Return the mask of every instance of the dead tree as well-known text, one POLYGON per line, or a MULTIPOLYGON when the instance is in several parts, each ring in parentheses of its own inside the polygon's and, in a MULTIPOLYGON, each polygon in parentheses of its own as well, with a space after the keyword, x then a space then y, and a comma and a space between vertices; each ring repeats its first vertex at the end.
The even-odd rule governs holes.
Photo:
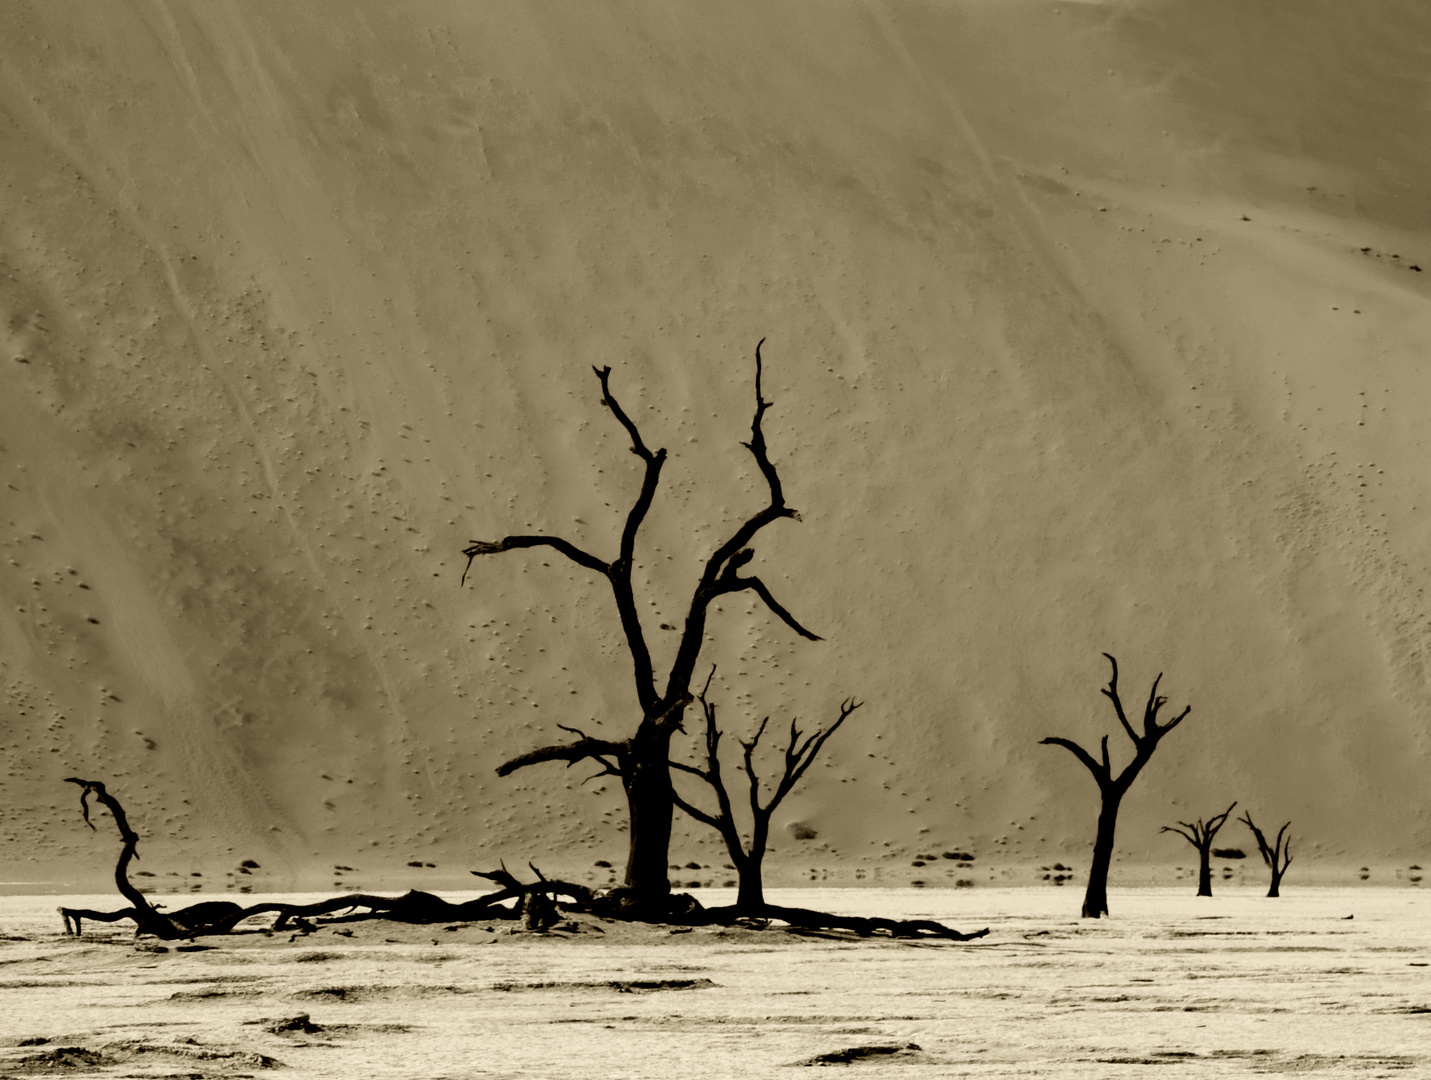
MULTIPOLYGON (((65 782, 78 784, 82 789, 80 802, 83 818, 87 826, 94 830, 95 826, 90 817, 88 800, 92 794, 113 816, 123 844, 114 873, 115 882, 119 892, 133 906, 114 918, 132 917, 137 925, 137 933, 172 939, 187 936, 172 920, 154 908, 147 899, 129 880, 127 874, 129 863, 137 857, 138 836, 129 825, 126 813, 118 800, 109 794, 102 782, 70 777, 65 782)), ((79 916, 112 921, 101 914, 87 911, 73 914, 62 908, 67 926, 71 918, 75 918, 77 927, 79 916)))
MULTIPOLYGON (((132 906, 108 912, 60 907, 66 933, 81 936, 85 919, 108 923, 129 920, 136 924, 136 935, 152 935, 168 940, 230 933, 248 917, 269 912, 278 916, 266 933, 295 929, 299 935, 315 929, 309 918, 331 923, 380 919, 409 924, 472 921, 520 920, 526 930, 544 933, 566 914, 587 914, 609 919, 641 916, 618 896, 598 895, 583 885, 548 879, 533 865, 538 881, 524 884, 505 868, 471 873, 501 885, 498 891, 455 904, 429 893, 412 890, 398 897, 354 893, 307 904, 267 903, 244 907, 229 901, 204 901, 171 913, 158 910, 127 879, 127 865, 137 854, 137 839, 121 806, 100 782, 68 778, 82 787, 81 808, 90 828, 88 798, 92 793, 114 816, 124 844, 116 871, 116 885, 132 906)), ((794 932, 848 931, 864 936, 883 934, 903 938, 939 938, 963 942, 986 936, 987 928, 967 934, 929 920, 897 920, 833 915, 805 909, 766 906, 757 923, 783 922, 794 932)), ((738 906, 707 910, 688 896, 684 905, 668 905, 661 914, 690 926, 752 924, 738 906)))
POLYGON ((669 895, 668 854, 674 806, 669 747, 693 698, 689 689, 704 640, 710 606, 725 594, 751 591, 795 633, 809 640, 820 641, 777 601, 761 578, 740 573, 755 555, 748 545, 763 528, 784 518, 799 520, 799 514, 785 503, 780 477, 768 453, 761 423, 771 403, 762 396, 760 343, 756 346, 755 407, 748 447, 768 487, 769 503, 744 521, 709 555, 691 597, 677 650, 663 687, 659 685, 633 590, 632 576, 638 535, 658 488, 667 450, 649 450, 637 428, 610 392, 610 367, 595 369, 604 403, 631 440, 631 452, 644 463, 641 489, 626 517, 615 559, 607 561, 558 536, 514 535, 495 541, 475 541, 463 550, 469 571, 473 558, 524 548, 550 548, 580 566, 605 578, 610 585, 630 656, 640 714, 628 738, 598 739, 574 728, 561 726, 575 737, 572 741, 534 749, 499 766, 499 776, 542 762, 595 760, 601 767, 599 774, 619 777, 625 792, 629 815, 629 845, 624 884, 632 903, 659 912, 669 895))
POLYGON ((72 777, 65 780, 81 787, 81 810, 85 822, 92 830, 96 828, 90 818, 88 800, 91 794, 110 812, 116 823, 123 845, 114 873, 117 889, 132 906, 115 912, 100 912, 87 909, 59 908, 68 933, 81 934, 83 919, 110 922, 131 919, 136 922, 136 935, 150 935, 166 940, 192 937, 199 934, 226 933, 241 920, 255 914, 282 909, 282 905, 263 904, 246 908, 229 901, 204 901, 170 913, 157 910, 129 880, 127 874, 128 865, 137 855, 138 836, 129 825, 126 813, 117 799, 108 793, 104 783, 72 777))
POLYGON ((719 750, 722 733, 717 723, 715 704, 707 699, 710 677, 697 697, 705 718, 705 767, 672 760, 671 767, 702 779, 713 791, 719 809, 713 814, 700 809, 675 791, 675 804, 691 817, 715 829, 722 836, 738 876, 737 910, 754 916, 766 908, 763 892, 762 867, 767 848, 770 822, 775 809, 791 791, 837 729, 862 703, 848 698, 841 704, 838 717, 831 725, 803 738, 796 721, 792 719, 783 758, 783 772, 768 800, 762 803, 761 784, 753 760, 770 717, 765 717, 750 740, 739 739, 751 821, 749 847, 745 846, 722 770, 719 750))
POLYGON ((1199 873, 1198 896, 1212 896, 1210 863, 1213 843, 1215 836, 1237 804, 1234 802, 1225 812, 1210 819, 1205 823, 1201 818, 1195 823, 1179 822, 1177 826, 1165 826, 1159 831, 1175 833, 1183 837, 1197 849, 1199 856, 1199 873))
POLYGON ((1292 859, 1290 851, 1290 836, 1285 835, 1291 821, 1284 824, 1279 830, 1274 844, 1269 845, 1262 831, 1255 825, 1250 817, 1250 812, 1245 812, 1242 818, 1238 819, 1247 825, 1254 834, 1263 861, 1269 868, 1271 875, 1268 898, 1276 898, 1280 896, 1280 883, 1292 859))
POLYGON ((1173 719, 1161 725, 1157 724, 1157 714, 1168 699, 1156 694, 1162 673, 1154 680, 1144 712, 1141 733, 1133 727, 1126 716, 1117 688, 1118 670, 1116 659, 1104 652, 1113 667, 1109 685, 1101 691, 1112 703, 1121 726, 1134 745, 1134 758, 1115 777, 1110 760, 1107 735, 1102 737, 1100 761, 1076 743, 1060 736, 1042 739, 1040 744, 1064 746, 1088 768, 1099 786, 1102 801, 1098 821, 1092 864, 1082 909, 1082 917, 1097 918, 1108 913, 1107 898, 1107 879, 1114 847, 1117 816, 1122 799, 1137 776, 1150 759, 1162 738, 1182 721, 1190 711, 1190 705, 1173 719))

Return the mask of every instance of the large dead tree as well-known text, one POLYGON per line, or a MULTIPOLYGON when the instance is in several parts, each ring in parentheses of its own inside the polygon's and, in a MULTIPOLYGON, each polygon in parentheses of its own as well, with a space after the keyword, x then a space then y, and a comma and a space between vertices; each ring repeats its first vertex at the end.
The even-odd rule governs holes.
POLYGON ((711 678, 697 696, 705 719, 705 762, 704 767, 672 760, 671 767, 701 779, 712 789, 717 803, 716 813, 709 813, 687 800, 677 791, 673 794, 677 806, 693 818, 715 829, 722 836, 738 878, 737 910, 756 916, 765 909, 762 868, 768 844, 770 822, 774 811, 796 785, 832 735, 862 703, 848 698, 841 704, 837 720, 805 737, 792 719, 782 761, 783 771, 768 800, 762 801, 762 786, 753 761, 770 717, 763 718, 751 739, 737 739, 742 749, 742 767, 751 822, 749 847, 745 844, 722 769, 720 743, 723 734, 718 725, 715 704, 707 698, 711 678))
POLYGON ((1271 877, 1268 898, 1276 898, 1280 896, 1280 883, 1292 859, 1290 851, 1290 836, 1285 835, 1291 821, 1284 824, 1279 830, 1274 843, 1270 845, 1262 831, 1255 825, 1250 817, 1250 812, 1245 812, 1240 820, 1250 828, 1256 839, 1261 857, 1270 870, 1271 877))
POLYGON ((629 847, 624 884, 633 903, 659 910, 669 893, 668 854, 674 805, 668 747, 693 699, 689 686, 704 642, 709 609, 721 596, 744 591, 753 593, 795 633, 809 640, 820 640, 776 600, 760 577, 740 573, 755 555, 748 545, 763 528, 784 518, 800 519, 798 513, 786 504, 779 474, 768 453, 761 423, 771 404, 762 394, 761 340, 755 351, 755 408, 748 447, 769 490, 768 504, 745 520, 709 555, 691 597, 675 658, 661 687, 639 615, 632 579, 638 535, 656 494, 667 451, 649 449, 636 426, 610 392, 610 367, 596 368, 603 402, 631 440, 631 451, 645 466, 641 487, 626 517, 615 559, 605 560, 559 536, 515 534, 496 541, 474 541, 462 551, 468 559, 463 581, 475 557, 528 548, 549 548, 609 582, 630 656, 640 716, 625 739, 597 739, 573 727, 560 727, 574 736, 572 741, 537 748, 500 765, 499 775, 544 762, 597 761, 603 774, 620 778, 629 810, 629 847))
POLYGON ((1197 896, 1212 896, 1211 853, 1215 836, 1237 804, 1234 802, 1227 810, 1205 822, 1201 819, 1194 823, 1178 822, 1176 826, 1163 826, 1160 831, 1176 833, 1184 838, 1195 847, 1199 855, 1199 875, 1197 896))
POLYGON ((1100 759, 1096 759, 1080 745, 1066 738, 1050 737, 1041 740, 1041 744, 1062 746, 1071 752, 1092 774, 1100 789, 1101 801, 1091 869, 1082 909, 1082 917, 1097 918, 1108 913, 1107 894, 1107 878, 1114 848, 1117 816, 1122 799, 1163 738, 1189 714, 1190 705, 1172 720, 1160 725, 1156 716, 1168 700, 1157 693, 1162 673, 1154 680, 1144 712, 1141 731, 1135 729, 1128 719, 1118 692, 1118 665, 1113 655, 1103 653, 1113 667, 1109 685, 1101 691, 1113 704, 1118 720, 1134 746, 1134 757, 1118 774, 1114 776, 1106 735, 1102 738, 1100 759))

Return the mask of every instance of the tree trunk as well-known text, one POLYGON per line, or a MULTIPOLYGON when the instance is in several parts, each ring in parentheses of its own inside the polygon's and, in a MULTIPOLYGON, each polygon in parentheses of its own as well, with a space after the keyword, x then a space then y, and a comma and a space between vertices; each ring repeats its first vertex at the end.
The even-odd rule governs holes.
POLYGON ((1281 895, 1279 890, 1282 873, 1274 868, 1272 873, 1269 891, 1267 895, 1269 898, 1277 898, 1281 895))
POLYGON ((1108 913, 1107 882, 1115 840, 1116 820, 1122 796, 1105 788, 1102 793, 1103 801, 1099 816, 1092 863, 1081 916, 1087 918, 1098 918, 1108 913))
POLYGON ((1211 897, 1212 895, 1210 857, 1210 847, 1199 847, 1200 864, 1199 869, 1199 882, 1197 895, 1211 897))
POLYGON ((626 762, 623 782, 628 800, 630 840, 624 885, 641 904, 663 904, 670 891, 667 863, 674 808, 674 802, 668 761, 670 733, 641 740, 639 735, 626 762))
POLYGON ((736 906, 739 911, 757 914, 765 909, 765 901, 763 892, 762 864, 764 851, 760 850, 736 863, 738 874, 738 893, 736 906))

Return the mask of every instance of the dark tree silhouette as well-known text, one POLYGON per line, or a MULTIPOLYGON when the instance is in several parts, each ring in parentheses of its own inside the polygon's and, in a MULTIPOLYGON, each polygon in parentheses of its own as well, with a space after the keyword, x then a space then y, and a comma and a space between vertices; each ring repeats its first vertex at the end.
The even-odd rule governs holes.
POLYGON ((1165 826, 1159 831, 1175 833, 1183 837, 1197 849, 1199 856, 1198 896, 1212 896, 1210 863, 1214 838, 1236 805, 1235 801, 1226 811, 1210 819, 1205 823, 1201 818, 1195 823, 1179 822, 1177 826, 1165 826))
POLYGON ((762 867, 768 843, 770 821, 776 808, 795 786, 831 736, 862 703, 848 698, 841 704, 837 720, 803 738, 796 720, 792 720, 783 756, 783 771, 768 800, 762 803, 761 784, 754 765, 755 754, 770 718, 764 717, 751 740, 739 739, 751 822, 749 847, 745 845, 723 774, 719 751, 722 734, 716 720, 716 705, 706 697, 715 668, 697 696, 705 719, 705 767, 672 760, 671 767, 702 779, 712 789, 719 809, 713 814, 700 809, 675 791, 675 804, 693 818, 715 829, 723 838, 738 877, 737 910, 756 915, 766 908, 763 890, 762 867))
POLYGON ((1144 712, 1141 734, 1129 723, 1118 693, 1118 667, 1114 656, 1103 653, 1113 667, 1109 686, 1101 691, 1112 702, 1121 726, 1134 745, 1134 757, 1117 776, 1113 775, 1106 734, 1102 739, 1100 761, 1076 743, 1060 736, 1042 739, 1040 744, 1064 746, 1088 768, 1099 786, 1102 801, 1098 821, 1092 864, 1082 909, 1082 917, 1097 918, 1107 913, 1107 879, 1114 847, 1117 815, 1122 799, 1165 735, 1178 725, 1190 712, 1190 705, 1173 719, 1161 725, 1157 723, 1157 714, 1167 700, 1156 693, 1162 674, 1154 680, 1144 712))
POLYGON ((81 787, 81 809, 85 823, 93 830, 88 799, 93 795, 98 803, 108 809, 117 826, 123 844, 114 874, 116 887, 132 907, 113 912, 102 912, 85 909, 59 908, 67 931, 82 932, 82 919, 105 922, 132 919, 136 924, 136 934, 148 935, 167 940, 192 937, 199 934, 226 933, 241 920, 251 915, 281 909, 281 905, 256 905, 246 908, 230 901, 207 901, 188 906, 175 912, 163 912, 152 906, 144 895, 128 879, 127 872, 130 861, 137 858, 138 836, 130 826, 123 807, 101 782, 72 777, 65 780, 81 787))
POLYGON ((572 741, 534 749, 499 766, 499 776, 541 762, 595 760, 602 768, 596 775, 614 775, 622 781, 629 811, 629 848, 624 880, 627 898, 636 906, 659 912, 670 892, 667 870, 674 801, 668 747, 693 699, 689 688, 704 640, 710 605, 724 594, 751 591, 794 632, 809 640, 820 640, 775 599, 761 578, 739 573, 754 557, 749 545, 762 528, 784 518, 799 520, 799 514, 785 503, 780 477, 768 453, 761 423, 771 403, 762 394, 760 341, 756 346, 755 408, 748 447, 768 487, 769 503, 744 521, 709 555, 691 597, 676 654, 663 687, 659 685, 633 590, 632 577, 637 537, 657 490, 667 450, 649 450, 638 430, 610 392, 610 367, 595 369, 604 403, 631 440, 631 451, 645 464, 642 485, 625 521, 616 558, 608 562, 557 536, 513 535, 494 542, 475 541, 463 550, 469 571, 474 558, 523 548, 548 547, 609 581, 631 658, 640 717, 628 738, 598 739, 572 727, 560 726, 575 737, 572 741))
POLYGON ((1287 830, 1290 826, 1290 821, 1284 824, 1279 830, 1274 844, 1270 845, 1261 830, 1255 825, 1250 817, 1250 812, 1246 812, 1239 820, 1246 824, 1255 836, 1262 859, 1269 868, 1271 875, 1268 898, 1280 897, 1280 883, 1292 859, 1290 851, 1290 836, 1285 836, 1287 830))
MULTIPOLYGON (((521 920, 525 929, 543 933, 569 912, 608 918, 631 918, 636 912, 618 896, 600 896, 585 886, 548 879, 533 865, 538 881, 524 884, 506 869, 471 872, 502 886, 495 892, 456 904, 415 889, 396 897, 366 894, 349 894, 307 904, 265 903, 244 907, 229 901, 205 901, 170 913, 157 909, 128 881, 127 866, 137 855, 137 838, 121 805, 100 782, 68 778, 82 787, 81 809, 90 828, 88 799, 91 794, 112 813, 124 842, 115 875, 116 885, 132 906, 110 912, 60 907, 66 932, 80 937, 85 919, 108 923, 129 920, 136 924, 136 933, 168 940, 229 933, 250 916, 273 912, 277 916, 271 927, 257 932, 295 931, 290 940, 316 929, 310 919, 331 923, 378 919, 411 924, 463 921, 521 920)), ((759 925, 781 922, 793 933, 838 930, 865 936, 880 934, 898 938, 932 938, 957 941, 975 940, 988 934, 987 928, 967 934, 930 920, 900 920, 833 915, 808 909, 762 906, 759 925)), ((751 925, 750 913, 736 906, 706 910, 688 897, 686 905, 667 904, 661 913, 667 919, 691 925, 751 925)))

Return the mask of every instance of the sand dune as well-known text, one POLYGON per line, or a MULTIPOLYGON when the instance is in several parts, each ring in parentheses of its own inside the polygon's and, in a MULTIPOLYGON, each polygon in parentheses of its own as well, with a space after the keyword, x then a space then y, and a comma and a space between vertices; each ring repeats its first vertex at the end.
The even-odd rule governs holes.
MULTIPOLYGON (((1265 821, 1293 820, 1306 868, 1403 867, 1427 855, 1427 402, 1431 401, 1426 111, 1431 14, 1408 0, 1363 14, 1338 4, 1029 2, 732 4, 307 3, 56 5, 20 1, 0 11, 0 524, 3 854, 16 879, 70 881, 105 870, 113 838, 83 832, 63 776, 101 776, 131 809, 151 871, 240 881, 239 860, 258 861, 267 888, 322 885, 336 863, 377 880, 529 859, 564 874, 623 857, 618 793, 554 766, 499 781, 494 765, 572 725, 619 734, 635 706, 610 599, 580 569, 531 554, 484 560, 459 588, 466 540, 545 530, 610 553, 639 477, 589 368, 609 364, 619 398, 670 463, 642 550, 657 661, 667 660, 700 559, 762 496, 747 452, 755 341, 766 338, 770 452, 803 519, 771 528, 758 543, 758 572, 823 643, 803 643, 756 604, 726 604, 707 649, 727 717, 829 717, 847 694, 868 702, 786 808, 815 838, 777 842, 775 875, 872 867, 907 876, 915 854, 961 849, 992 868, 1081 856, 1091 835, 1093 784, 1045 734, 1094 743, 1117 725, 1098 692, 1112 651, 1135 701, 1159 671, 1173 706, 1194 706, 1128 799, 1121 834, 1124 866, 1187 862, 1160 824, 1241 804, 1265 821)), ((688 829, 672 859, 720 866, 711 838, 688 829)))

